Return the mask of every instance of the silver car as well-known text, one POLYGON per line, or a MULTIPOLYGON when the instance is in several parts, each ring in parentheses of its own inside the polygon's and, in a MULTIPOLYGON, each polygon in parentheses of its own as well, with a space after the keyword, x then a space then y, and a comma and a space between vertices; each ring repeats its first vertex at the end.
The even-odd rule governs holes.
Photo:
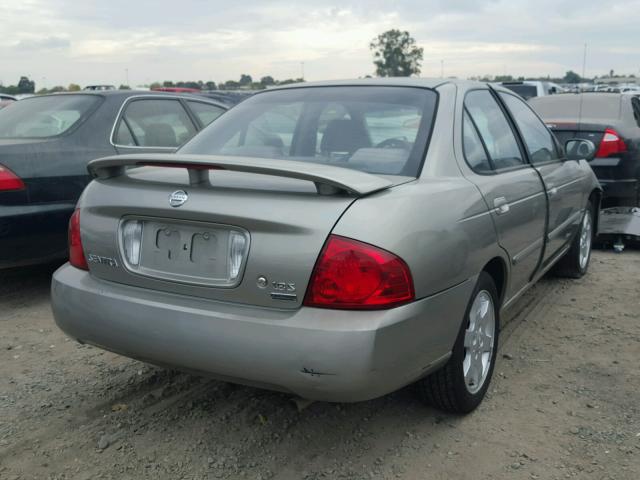
POLYGON ((411 79, 378 79, 296 85, 255 94, 222 116, 173 155, 145 154, 102 158, 89 163, 94 178, 85 191, 70 222, 70 262, 55 272, 52 287, 53 312, 58 326, 76 340, 159 365, 171 366, 239 383, 288 392, 308 399, 348 402, 372 399, 415 382, 420 395, 437 407, 454 412, 469 412, 480 403, 489 385, 497 351, 500 314, 553 266, 559 274, 578 278, 587 272, 601 194, 597 181, 585 159, 594 153, 590 141, 572 140, 562 147, 523 99, 505 89, 475 82, 411 79))

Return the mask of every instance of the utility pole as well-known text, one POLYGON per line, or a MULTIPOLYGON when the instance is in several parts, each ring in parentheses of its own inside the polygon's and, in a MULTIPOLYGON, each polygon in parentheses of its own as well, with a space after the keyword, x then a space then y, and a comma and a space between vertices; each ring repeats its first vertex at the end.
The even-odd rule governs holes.
POLYGON ((586 74, 586 69, 587 49, 587 43, 585 43, 584 46, 583 58, 582 73, 582 79, 584 79, 586 74))

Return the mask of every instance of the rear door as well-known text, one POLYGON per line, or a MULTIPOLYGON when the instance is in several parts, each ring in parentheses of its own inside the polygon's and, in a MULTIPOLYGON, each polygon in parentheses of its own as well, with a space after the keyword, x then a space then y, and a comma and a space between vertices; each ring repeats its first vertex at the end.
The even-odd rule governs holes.
POLYGON ((463 133, 465 157, 468 163, 477 174, 472 179, 482 193, 489 207, 498 235, 500 244, 509 255, 511 275, 507 293, 508 298, 517 293, 528 283, 538 267, 544 244, 547 208, 547 202, 542 182, 538 173, 528 162, 518 143, 516 135, 507 117, 490 90, 475 90, 467 93, 464 102, 464 114, 463 133))
POLYGON ((160 152, 169 153, 174 151, 194 136, 198 129, 196 124, 181 101, 177 98, 164 98, 158 97, 131 97, 125 101, 120 115, 115 124, 112 141, 120 154, 129 153, 160 152))
POLYGON ((544 182, 547 195, 549 208, 547 240, 544 255, 544 262, 550 261, 569 243, 580 222, 583 205, 583 190, 582 185, 583 175, 577 161, 563 159, 557 144, 551 133, 544 124, 528 105, 520 99, 513 95, 500 92, 499 96, 505 104, 508 109, 525 145, 527 155, 530 162, 540 174, 544 182))

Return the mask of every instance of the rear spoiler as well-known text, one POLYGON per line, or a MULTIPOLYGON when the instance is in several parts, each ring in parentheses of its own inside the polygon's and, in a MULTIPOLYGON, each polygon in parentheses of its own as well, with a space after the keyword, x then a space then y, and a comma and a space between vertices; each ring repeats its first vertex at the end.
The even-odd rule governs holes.
POLYGON ((184 168, 188 170, 190 183, 194 185, 208 182, 208 170, 224 170, 284 177, 314 182, 319 194, 334 194, 341 191, 360 196, 365 195, 391 187, 394 183, 384 177, 347 168, 325 165, 316 163, 262 158, 176 154, 136 154, 105 157, 88 162, 88 171, 95 178, 106 179, 124 175, 127 167, 151 166, 173 168, 184 168))

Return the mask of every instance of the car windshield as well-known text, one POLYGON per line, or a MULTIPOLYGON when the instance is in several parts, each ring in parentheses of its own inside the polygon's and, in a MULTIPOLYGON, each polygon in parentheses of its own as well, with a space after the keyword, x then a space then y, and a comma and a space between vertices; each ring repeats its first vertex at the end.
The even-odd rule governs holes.
POLYGON ((424 157, 438 96, 433 90, 405 87, 360 86, 356 87, 304 87, 260 93, 244 101, 214 122, 181 149, 180 154, 213 154, 301 161, 335 165, 371 173, 417 176, 424 157))
POLYGON ((57 136, 67 131, 89 112, 92 107, 99 101, 100 97, 93 95, 52 95, 50 96, 34 97, 16 102, 0 111, 0 138, 43 138, 57 136))

